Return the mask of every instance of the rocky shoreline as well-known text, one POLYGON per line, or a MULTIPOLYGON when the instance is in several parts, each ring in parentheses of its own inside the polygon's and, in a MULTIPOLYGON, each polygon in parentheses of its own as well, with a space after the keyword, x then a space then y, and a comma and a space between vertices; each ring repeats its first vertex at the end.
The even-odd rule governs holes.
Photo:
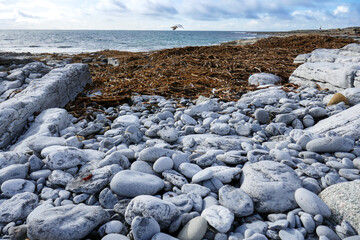
POLYGON ((132 94, 130 102, 96 109, 92 106, 86 106, 86 114, 76 117, 63 108, 65 104, 61 99, 72 100, 90 80, 91 72, 86 64, 67 64, 71 61, 49 59, 43 62, 23 62, 18 55, 1 66, 0 84, 2 88, 0 108, 2 150, 0 154, 0 229, 2 239, 150 239, 154 240, 177 239, 227 239, 231 240, 246 239, 359 239, 360 222, 359 207, 360 164, 359 117, 360 89, 355 86, 359 69, 360 44, 352 44, 338 50, 315 51, 299 58, 303 63, 293 75, 303 80, 299 87, 278 85, 282 78, 270 73, 257 73, 250 76, 247 82, 254 87, 235 101, 201 96, 194 100, 187 98, 170 98, 154 95, 132 94), (337 64, 338 71, 342 70, 348 74, 338 74, 338 81, 327 81, 332 87, 330 91, 314 84, 325 80, 324 75, 334 68, 332 64, 337 64), (324 74, 314 74, 306 80, 310 63, 313 70, 324 74), (43 102, 44 109, 36 108, 36 102, 43 102), (13 137, 3 134, 18 132, 13 137), (9 88, 15 81, 17 87, 9 88))

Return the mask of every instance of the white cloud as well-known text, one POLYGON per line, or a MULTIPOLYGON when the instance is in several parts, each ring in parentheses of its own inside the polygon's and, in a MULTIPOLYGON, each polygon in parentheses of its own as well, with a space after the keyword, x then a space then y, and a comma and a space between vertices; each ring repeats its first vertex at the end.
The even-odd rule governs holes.
POLYGON ((338 6, 333 12, 334 15, 337 15, 345 13, 349 13, 349 8, 348 6, 340 5, 342 6, 338 6))

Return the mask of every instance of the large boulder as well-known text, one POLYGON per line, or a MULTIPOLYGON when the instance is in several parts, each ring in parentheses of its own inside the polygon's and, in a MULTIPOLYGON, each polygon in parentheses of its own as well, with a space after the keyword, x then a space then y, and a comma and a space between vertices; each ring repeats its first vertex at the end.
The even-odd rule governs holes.
POLYGON ((26 124, 29 117, 34 115, 34 113, 42 111, 49 108, 60 107, 64 107, 69 101, 74 100, 77 94, 81 92, 86 84, 91 82, 90 74, 88 66, 84 64, 70 64, 62 68, 55 69, 43 77, 31 81, 28 87, 7 101, 0 103, 0 148, 6 147, 9 143, 21 133, 26 124))
POLYGON ((69 205, 54 207, 44 204, 46 205, 41 205, 32 212, 27 218, 28 230, 28 237, 31 239, 54 240, 65 240, 82 239, 85 237, 101 224, 110 220, 110 216, 109 213, 99 206, 75 205, 69 205))
POLYGON ((261 161, 256 163, 249 163, 244 166, 243 171, 241 189, 250 196, 254 203, 255 210, 260 213, 280 213, 298 207, 294 197, 295 191, 302 186, 301 181, 294 170, 284 164, 272 161, 261 161))
POLYGON ((289 78, 289 81, 296 84, 304 86, 312 86, 316 83, 323 88, 328 88, 332 90, 340 90, 353 87, 360 87, 360 44, 355 44, 355 43, 346 46, 340 49, 315 49, 312 53, 304 55, 299 55, 294 62, 303 64, 298 67, 289 78))
POLYGON ((355 139, 359 139, 360 135, 360 103, 346 110, 331 116, 318 122, 318 123, 311 127, 307 129, 309 131, 313 133, 320 134, 325 134, 326 132, 333 131, 337 133, 342 136, 350 136, 355 139))
POLYGON ((322 191, 319 196, 327 205, 331 211, 331 218, 340 225, 343 220, 347 221, 360 233, 360 214, 359 210, 360 188, 360 181, 352 181, 350 182, 345 182, 336 184, 329 187, 322 191))

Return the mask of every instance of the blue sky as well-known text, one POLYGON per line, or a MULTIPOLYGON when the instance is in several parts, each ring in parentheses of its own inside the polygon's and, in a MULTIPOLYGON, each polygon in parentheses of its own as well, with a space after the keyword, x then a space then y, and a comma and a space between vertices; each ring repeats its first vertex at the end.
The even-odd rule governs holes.
POLYGON ((79 29, 134 30, 169 30, 173 24, 182 24, 186 30, 208 30, 263 31, 304 29, 333 28, 340 28, 360 25, 360 0, 235 0, 0 0, 0 29, 79 29))

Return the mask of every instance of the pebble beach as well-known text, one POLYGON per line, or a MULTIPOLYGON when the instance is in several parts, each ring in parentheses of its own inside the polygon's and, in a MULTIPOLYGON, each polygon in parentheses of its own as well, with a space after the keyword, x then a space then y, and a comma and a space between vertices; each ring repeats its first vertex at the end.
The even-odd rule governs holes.
MULTIPOLYGON (((266 59, 256 68, 252 66, 247 70, 242 59, 231 65, 222 55, 216 55, 222 47, 227 58, 235 52, 236 47, 219 46, 210 55, 208 48, 166 50, 158 53, 137 53, 133 55, 105 52, 74 55, 33 55, 6 53, 0 55, 0 239, 63 240, 67 239, 140 240, 238 240, 287 239, 353 240, 360 239, 360 140, 360 44, 352 39, 341 43, 333 38, 334 48, 316 48, 281 58, 281 64, 268 64, 274 60, 266 59), (177 56, 191 51, 198 52, 214 71, 205 78, 207 82, 201 86, 201 80, 192 79, 194 85, 176 85, 187 76, 204 76, 200 68, 194 72, 191 64, 199 62, 199 55, 178 60, 176 67, 186 66, 188 70, 168 71, 169 62, 158 63, 156 59, 163 59, 167 50, 177 56), (149 61, 157 62, 152 66, 141 63, 140 54, 149 61), (148 84, 147 77, 156 79, 159 86, 148 84), (215 78, 224 80, 211 85, 215 78), (228 85, 235 79, 239 79, 235 85, 228 85), (125 61, 121 54, 133 59, 125 61), (229 71, 225 62, 234 67, 229 71), (165 71, 156 70, 161 65, 165 71), (152 75, 152 69, 159 75, 152 75)), ((311 36, 312 41, 319 42, 323 38, 311 36)), ((282 51, 271 47, 262 51, 282 51)), ((291 37, 284 41, 291 42, 297 37, 291 37)), ((277 43, 284 40, 272 39, 277 43)))

